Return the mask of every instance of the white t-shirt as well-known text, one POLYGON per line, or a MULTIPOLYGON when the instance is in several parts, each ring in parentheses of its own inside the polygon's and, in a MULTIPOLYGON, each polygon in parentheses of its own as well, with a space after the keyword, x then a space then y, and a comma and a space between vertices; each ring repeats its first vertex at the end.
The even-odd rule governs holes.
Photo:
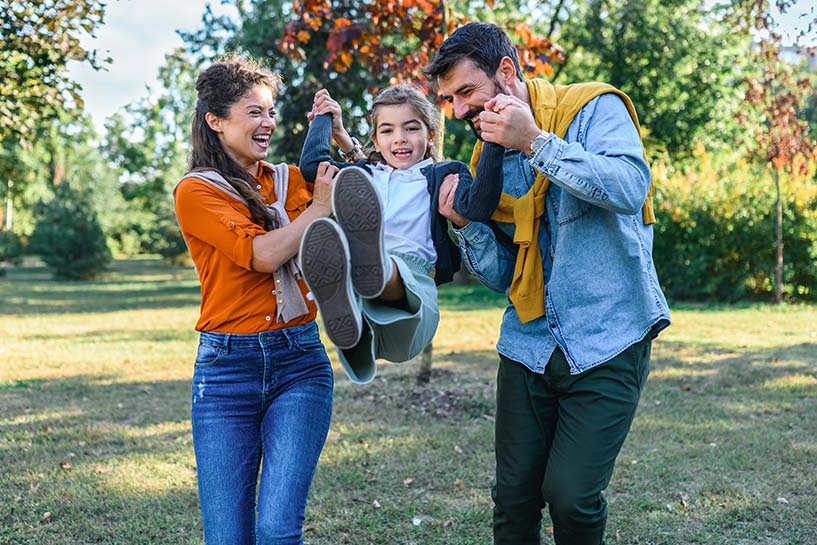
POLYGON ((436 261, 436 254, 431 236, 430 197, 427 187, 427 180, 419 170, 432 163, 432 159, 426 159, 407 169, 396 170, 386 164, 380 162, 375 165, 371 165, 373 182, 384 206, 384 236, 386 249, 418 256, 433 265, 436 261))

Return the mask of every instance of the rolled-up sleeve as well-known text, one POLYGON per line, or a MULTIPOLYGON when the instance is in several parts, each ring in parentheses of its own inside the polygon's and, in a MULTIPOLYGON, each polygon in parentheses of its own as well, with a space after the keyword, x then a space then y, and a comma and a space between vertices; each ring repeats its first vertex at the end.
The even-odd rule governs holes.
POLYGON ((197 179, 185 179, 178 186, 175 193, 175 205, 177 217, 182 232, 189 244, 193 239, 211 246, 242 268, 250 270, 253 256, 252 241, 255 236, 266 232, 264 228, 254 223, 236 207, 246 208, 218 190, 197 179))

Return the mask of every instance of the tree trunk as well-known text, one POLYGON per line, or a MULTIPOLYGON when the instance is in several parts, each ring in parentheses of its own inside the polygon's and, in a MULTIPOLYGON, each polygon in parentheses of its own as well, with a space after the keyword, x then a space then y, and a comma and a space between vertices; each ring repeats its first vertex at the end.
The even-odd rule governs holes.
POLYGON ((430 343, 421 351, 420 369, 417 376, 417 384, 424 385, 429 383, 430 381, 432 365, 432 343, 430 343))
POLYGON ((775 300, 776 304, 782 303, 783 264, 783 231, 782 227, 783 219, 783 212, 779 170, 773 169, 776 192, 776 266, 775 293, 775 300))
MULTIPOLYGON (((416 379, 418 384, 423 385, 430 383, 432 364, 432 343, 429 343, 422 351, 420 357, 420 369, 416 379)), ((444 144, 445 124, 446 118, 442 108, 439 108, 440 117, 439 126, 436 143, 440 157, 444 157, 444 144)), ((443 22, 441 30, 443 39, 448 38, 448 7, 446 1, 444 0, 440 3, 443 11, 443 22)))
POLYGON ((0 209, 0 223, 5 222, 5 231, 11 231, 13 224, 13 210, 12 189, 14 185, 14 181, 8 180, 7 185, 5 209, 5 213, 0 209))
MULTIPOLYGON (((446 118, 443 108, 439 107, 439 123, 438 134, 435 136, 438 155, 440 158, 444 158, 444 142, 446 118)), ((448 24, 449 18, 447 2, 443 0, 441 1, 442 15, 442 24, 440 31, 444 41, 449 35, 448 24)))

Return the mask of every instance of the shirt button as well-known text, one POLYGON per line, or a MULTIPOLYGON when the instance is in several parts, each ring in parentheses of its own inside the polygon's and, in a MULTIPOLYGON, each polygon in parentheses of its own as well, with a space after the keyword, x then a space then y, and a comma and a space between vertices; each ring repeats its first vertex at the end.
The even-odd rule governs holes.
POLYGON ((267 321, 270 321, 271 319, 271 318, 269 315, 265 317, 266 322, 267 321))
POLYGON ((272 294, 275 295, 276 295, 277 291, 276 293, 276 290, 272 290, 272 294))
POLYGON ((280 279, 276 279, 276 283, 279 284, 280 284, 281 280, 280 279))
POLYGON ((283 302, 283 300, 282 299, 278 299, 278 304, 282 304, 283 302))
POLYGON ((256 186, 256 189, 259 189, 259 191, 262 187, 260 184, 256 186))

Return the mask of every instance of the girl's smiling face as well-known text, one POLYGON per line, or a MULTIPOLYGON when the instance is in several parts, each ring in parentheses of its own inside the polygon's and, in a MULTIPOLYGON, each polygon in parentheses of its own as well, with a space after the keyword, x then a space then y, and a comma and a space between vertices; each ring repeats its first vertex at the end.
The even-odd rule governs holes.
POLYGON ((415 110, 410 104, 400 104, 396 105, 382 105, 377 108, 375 120, 375 130, 372 138, 374 146, 388 165, 395 169, 407 169, 417 164, 425 158, 433 140, 433 135, 429 134, 428 129, 415 110))

